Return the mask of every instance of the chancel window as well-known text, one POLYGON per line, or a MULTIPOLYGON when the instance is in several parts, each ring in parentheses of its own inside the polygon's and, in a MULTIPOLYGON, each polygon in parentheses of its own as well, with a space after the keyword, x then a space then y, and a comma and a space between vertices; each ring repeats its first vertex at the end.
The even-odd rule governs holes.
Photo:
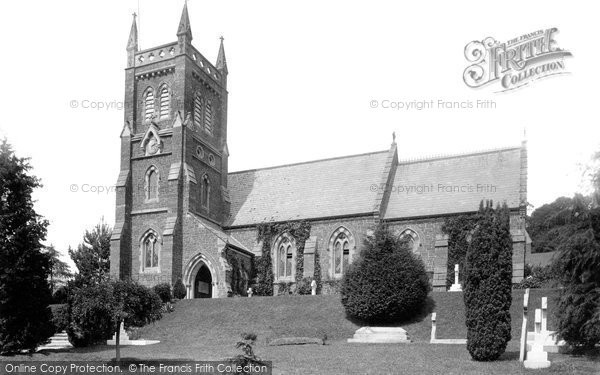
POLYGON ((149 121, 153 118, 154 112, 155 101, 154 92, 152 88, 150 88, 146 91, 144 99, 144 121, 149 121))
POLYGON ((279 262, 278 273, 279 277, 292 277, 292 271, 293 251, 292 244, 289 238, 285 237, 280 242, 278 248, 278 258, 279 262))
POLYGON ((340 233, 335 241, 334 246, 334 275, 341 275, 347 270, 349 262, 350 252, 350 246, 348 237, 344 233, 340 233))
POLYGON ((400 234, 399 238, 404 241, 406 241, 408 248, 414 252, 418 252, 418 251, 420 244, 420 240, 418 235, 414 230, 410 229, 406 229, 400 234))

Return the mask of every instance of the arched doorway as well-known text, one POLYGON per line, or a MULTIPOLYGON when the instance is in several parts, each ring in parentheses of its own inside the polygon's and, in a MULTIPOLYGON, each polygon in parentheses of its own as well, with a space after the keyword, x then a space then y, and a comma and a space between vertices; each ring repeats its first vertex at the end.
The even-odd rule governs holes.
POLYGON ((208 267, 204 263, 198 271, 195 278, 194 283, 194 294, 193 298, 212 298, 212 278, 211 273, 208 267))

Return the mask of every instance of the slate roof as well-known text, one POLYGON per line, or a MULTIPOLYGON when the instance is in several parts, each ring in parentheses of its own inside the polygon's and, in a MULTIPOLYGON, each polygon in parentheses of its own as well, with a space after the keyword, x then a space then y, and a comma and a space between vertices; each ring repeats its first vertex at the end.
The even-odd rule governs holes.
POLYGON ((370 213, 374 211, 378 190, 369 188, 373 184, 379 184, 389 151, 371 153, 335 158, 262 169, 230 173, 228 179, 231 201, 231 218, 226 226, 242 226, 271 221, 282 221, 353 215, 370 213))
POLYGON ((521 149, 517 147, 464 155, 411 161, 400 161, 397 168, 388 206, 384 218, 393 219, 429 216, 476 211, 482 199, 491 199, 496 203, 506 202, 510 208, 520 207, 520 168, 521 164, 520 153, 521 149), (414 188, 421 186, 421 194, 414 188), (408 191, 409 187, 413 187, 413 191, 408 191))
MULTIPOLYGON (((389 156, 389 151, 377 152, 232 173, 228 174, 228 187, 231 199, 231 216, 226 226, 231 227, 255 225, 264 222, 337 217, 376 214, 379 188, 389 156)), ((410 161, 401 161, 396 166, 395 175, 388 204, 384 211, 384 219, 389 220, 417 217, 423 217, 477 211, 481 199, 490 199, 500 203, 505 201, 512 209, 520 206, 521 147, 513 147, 483 152, 410 161), (419 188, 424 189, 426 185, 430 189, 419 193, 415 190, 407 192, 407 187, 419 188), (446 191, 457 187, 459 191, 446 191)))

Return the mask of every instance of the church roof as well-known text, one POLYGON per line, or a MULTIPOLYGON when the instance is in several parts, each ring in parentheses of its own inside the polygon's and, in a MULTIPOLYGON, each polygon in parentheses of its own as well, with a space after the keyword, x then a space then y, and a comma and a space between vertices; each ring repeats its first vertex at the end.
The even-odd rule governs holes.
POLYGON ((388 205, 384 219, 397 219, 415 217, 423 217, 456 213, 472 212, 478 209, 481 200, 492 199, 494 204, 505 202, 512 209, 520 206, 521 148, 515 147, 469 154, 410 161, 400 161, 397 167, 388 205))
POLYGON ((272 221, 282 221, 368 214, 373 214, 378 191, 369 187, 379 183, 384 169, 388 151, 370 153, 267 168, 231 173, 227 176, 231 200, 231 217, 227 226, 243 226, 272 221))
MULTIPOLYGON (((377 215, 383 195, 379 195, 387 163, 389 169, 390 157, 388 151, 377 152, 232 173, 227 176, 231 200, 231 216, 226 225, 230 227, 255 225, 264 222, 369 215, 377 215)), ((383 199, 383 219, 392 220, 453 214, 477 211, 481 200, 491 199, 496 203, 506 202, 510 208, 518 208, 521 203, 522 150, 519 146, 467 154, 394 162, 390 172, 394 174, 393 183, 388 187, 390 200, 383 199)))

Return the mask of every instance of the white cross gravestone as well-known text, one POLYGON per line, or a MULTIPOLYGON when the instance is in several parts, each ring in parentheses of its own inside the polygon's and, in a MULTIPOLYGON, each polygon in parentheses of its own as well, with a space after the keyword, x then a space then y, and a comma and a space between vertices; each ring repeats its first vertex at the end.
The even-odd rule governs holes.
POLYGON ((317 288, 317 284, 315 280, 312 280, 311 285, 311 295, 315 295, 317 294, 316 292, 317 288))
POLYGON ((253 291, 251 287, 249 287, 247 291, 247 295, 248 297, 252 297, 253 293, 253 291))
POLYGON ((529 297, 529 288, 527 288, 524 295, 523 310, 523 315, 521 335, 520 348, 520 356, 519 360, 522 362, 526 359, 527 339, 527 312, 529 297))
POLYGON ((458 292, 462 291, 462 287, 460 283, 459 282, 459 265, 457 264, 455 264, 455 273, 454 271, 455 276, 455 280, 454 284, 452 284, 449 290, 451 292, 458 292))
POLYGON ((547 336, 541 332, 542 320, 542 313, 541 309, 535 309, 535 333, 536 333, 534 342, 533 342, 531 350, 527 352, 527 358, 524 362, 525 368, 533 369, 537 369, 550 367, 551 363, 548 359, 548 353, 544 351, 544 343, 547 336))

